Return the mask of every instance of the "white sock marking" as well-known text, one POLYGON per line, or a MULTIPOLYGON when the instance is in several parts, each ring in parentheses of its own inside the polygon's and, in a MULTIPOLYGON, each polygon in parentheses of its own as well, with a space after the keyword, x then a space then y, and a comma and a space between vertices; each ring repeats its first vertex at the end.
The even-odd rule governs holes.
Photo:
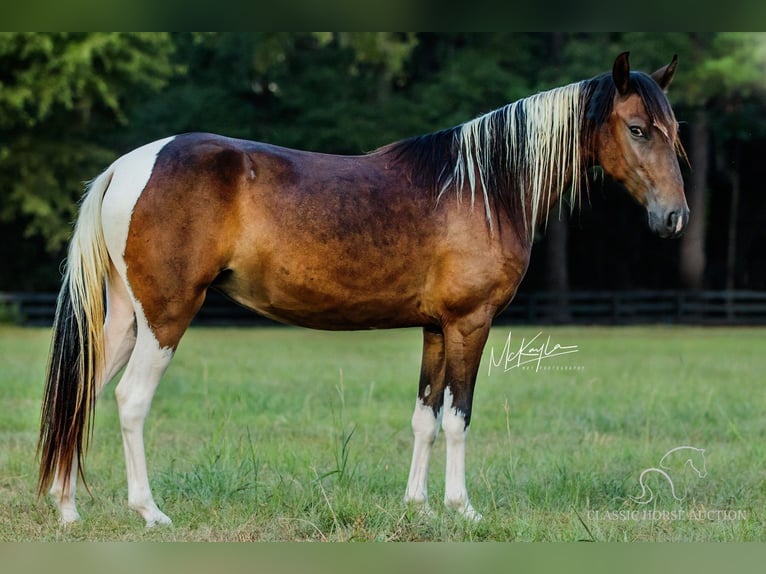
POLYGON ((446 465, 444 502, 447 507, 456 509, 464 516, 473 520, 479 520, 482 516, 475 511, 469 500, 465 482, 465 451, 468 428, 465 424, 465 414, 457 408, 453 407, 453 396, 449 388, 445 389, 444 412, 442 423, 446 441, 446 465))
MULTIPOLYGON (((412 426, 414 438, 413 454, 405 497, 405 501, 420 504, 427 508, 428 501, 427 486, 428 472, 431 452, 433 444, 438 434, 439 426, 439 417, 435 416, 432 408, 426 405, 418 397, 412 419, 412 426)), ((439 409, 439 416, 443 412, 439 409)))
POLYGON ((75 451, 73 458, 74 463, 72 466, 68 490, 64 491, 62 478, 60 476, 57 468, 55 473, 55 477, 50 490, 50 494, 59 512, 59 522, 63 525, 67 525, 79 520, 80 516, 76 508, 75 495, 78 475, 77 452, 75 451))

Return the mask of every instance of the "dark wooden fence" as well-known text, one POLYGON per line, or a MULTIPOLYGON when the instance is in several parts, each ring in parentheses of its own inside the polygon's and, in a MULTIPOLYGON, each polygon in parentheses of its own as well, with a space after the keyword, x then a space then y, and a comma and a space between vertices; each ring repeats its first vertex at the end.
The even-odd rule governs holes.
POLYGON ((766 291, 612 291, 608 292, 573 292, 561 294, 543 292, 537 293, 520 293, 498 320, 517 323, 634 324, 638 323, 766 325, 766 291))
MULTIPOLYGON (((546 292, 520 293, 495 323, 538 324, 645 324, 654 323, 677 324, 766 325, 766 291, 702 291, 698 292, 678 291, 601 291, 589 292, 550 293, 546 292)), ((0 293, 0 317, 26 325, 51 326, 55 310, 56 295, 48 293, 0 293)), ((238 306, 217 292, 210 292, 205 304, 193 322, 198 325, 241 326, 274 324, 273 322, 238 306)))

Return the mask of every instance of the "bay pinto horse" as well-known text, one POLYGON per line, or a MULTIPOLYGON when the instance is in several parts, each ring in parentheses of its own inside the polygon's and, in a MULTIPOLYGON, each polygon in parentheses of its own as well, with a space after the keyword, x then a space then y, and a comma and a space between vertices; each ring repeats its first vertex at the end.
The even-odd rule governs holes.
POLYGON ((493 318, 510 303, 528 266, 534 230, 547 222, 548 213, 570 188, 569 203, 577 204, 588 168, 598 164, 647 209, 649 226, 663 238, 680 235, 689 218, 678 161, 681 150, 675 117, 665 94, 675 72, 677 58, 651 75, 630 71, 627 52, 618 56, 610 73, 528 97, 453 128, 397 142, 358 157, 313 153, 207 134, 184 134, 153 142, 121 157, 92 182, 81 206, 59 298, 41 416, 39 496, 49 488, 64 524, 79 519, 74 500, 78 473, 84 480, 83 455, 89 441, 95 402, 106 384, 127 364, 116 393, 126 460, 129 507, 140 513, 148 526, 172 522, 156 505, 149 487, 142 431, 155 390, 189 324, 212 286, 265 317, 326 331, 421 326, 424 340, 419 387, 412 422, 414 449, 404 500, 427 508, 427 475, 431 450, 440 425, 446 437, 446 474, 444 503, 470 519, 481 517, 470 504, 465 483, 465 448, 477 371, 493 318))

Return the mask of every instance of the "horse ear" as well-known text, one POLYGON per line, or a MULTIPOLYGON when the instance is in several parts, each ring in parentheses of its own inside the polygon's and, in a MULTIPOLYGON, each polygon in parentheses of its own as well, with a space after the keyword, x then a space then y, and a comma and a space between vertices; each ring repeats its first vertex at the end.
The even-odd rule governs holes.
POLYGON ((652 74, 652 78, 656 81, 663 91, 666 91, 674 76, 676 70, 678 58, 677 54, 673 56, 671 63, 659 69, 652 74))
POLYGON ((629 56, 629 52, 622 52, 615 60, 612 71, 613 80, 618 91, 623 96, 627 94, 629 87, 630 73, 629 56))

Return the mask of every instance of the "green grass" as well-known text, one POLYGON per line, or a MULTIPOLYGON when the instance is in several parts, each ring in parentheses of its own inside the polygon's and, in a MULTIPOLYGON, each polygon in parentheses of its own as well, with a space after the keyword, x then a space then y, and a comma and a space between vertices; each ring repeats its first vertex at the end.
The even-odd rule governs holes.
POLYGON ((766 413, 764 330, 723 328, 512 328, 514 345, 542 330, 555 343, 578 346, 579 352, 543 363, 556 369, 487 372, 490 348, 500 353, 509 329, 493 328, 479 376, 467 457, 467 482, 473 504, 485 517, 474 525, 443 509, 444 441, 440 434, 433 456, 429 486, 435 516, 422 516, 402 504, 411 450, 410 418, 416 393, 420 354, 419 330, 362 333, 327 333, 285 328, 245 329, 193 329, 187 334, 156 395, 145 430, 151 484, 159 507, 175 521, 172 527, 148 530, 138 515, 127 509, 124 461, 112 385, 98 404, 94 440, 86 463, 92 498, 80 488, 78 505, 84 521, 67 529, 59 526, 49 501, 35 501, 35 450, 43 374, 49 340, 49 331, 0 326, 0 540, 249 540, 658 541, 740 541, 764 539, 766 413), (645 509, 628 498, 640 492, 638 477, 643 469, 656 466, 665 452, 681 444, 705 448, 708 475, 701 479, 688 469, 673 469, 677 489, 688 494, 682 502, 675 501, 664 483, 651 482, 658 498, 645 509), (707 514, 700 520, 689 518, 691 511, 733 510, 734 521, 707 514), (614 513, 645 510, 651 514, 617 517, 614 513))

